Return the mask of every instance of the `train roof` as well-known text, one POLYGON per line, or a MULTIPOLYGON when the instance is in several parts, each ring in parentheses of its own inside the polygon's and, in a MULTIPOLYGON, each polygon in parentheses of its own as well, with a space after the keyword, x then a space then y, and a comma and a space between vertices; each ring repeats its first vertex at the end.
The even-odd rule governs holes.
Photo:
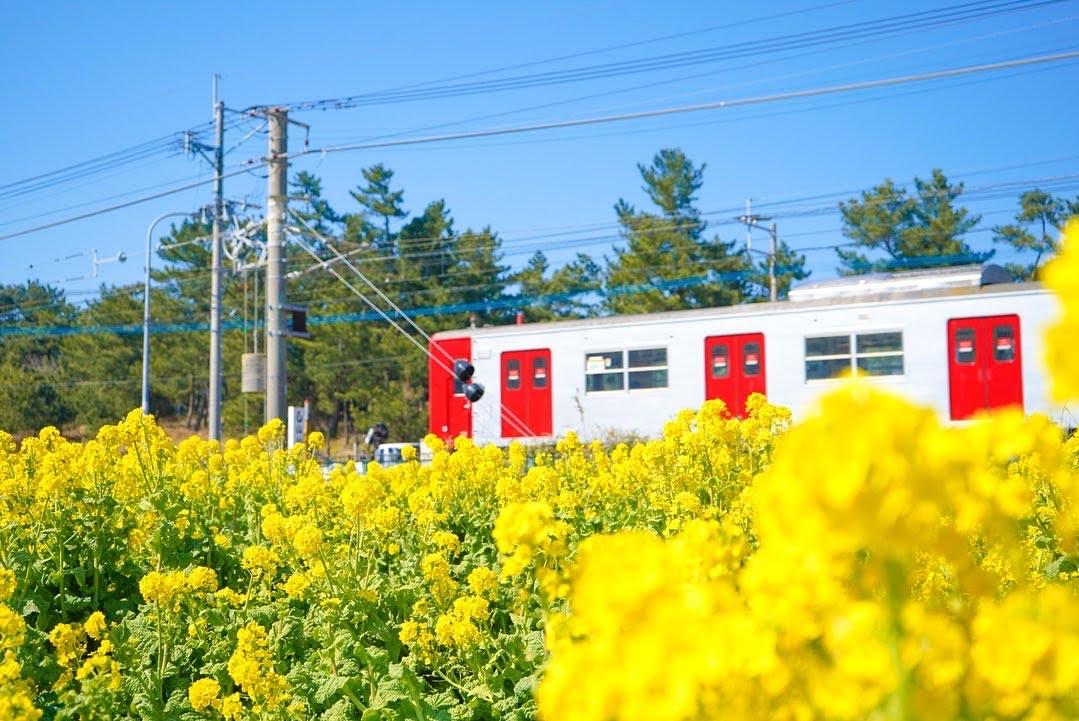
POLYGON ((608 326, 748 315, 764 315, 835 306, 925 300, 983 294, 1048 292, 1038 282, 1014 282, 1004 269, 992 264, 984 266, 965 266, 893 273, 878 273, 803 284, 790 290, 789 299, 772 302, 759 302, 717 307, 638 314, 604 316, 592 318, 474 327, 439 332, 432 335, 433 339, 523 334, 608 326))

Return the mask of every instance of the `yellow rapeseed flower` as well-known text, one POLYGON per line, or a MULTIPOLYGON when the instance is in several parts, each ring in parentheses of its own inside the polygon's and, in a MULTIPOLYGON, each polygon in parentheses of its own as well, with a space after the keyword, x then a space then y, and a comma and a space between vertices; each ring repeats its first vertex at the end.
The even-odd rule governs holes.
POLYGON ((221 689, 220 685, 216 680, 208 678, 203 678, 192 683, 188 690, 188 696, 190 704, 195 711, 201 712, 211 707, 219 704, 219 696, 221 689))

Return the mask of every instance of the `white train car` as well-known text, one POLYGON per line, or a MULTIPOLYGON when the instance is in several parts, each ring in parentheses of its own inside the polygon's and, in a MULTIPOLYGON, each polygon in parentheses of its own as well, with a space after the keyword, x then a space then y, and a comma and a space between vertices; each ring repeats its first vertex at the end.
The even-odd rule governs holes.
POLYGON ((1003 269, 990 265, 854 277, 803 285, 791 290, 789 300, 685 311, 467 329, 439 333, 432 337, 430 368, 430 431, 448 440, 463 434, 479 443, 546 442, 571 429, 587 440, 625 434, 656 437, 673 414, 712 398, 723 398, 733 416, 744 415, 746 397, 756 391, 791 409, 797 419, 818 396, 855 371, 873 383, 936 409, 942 418, 960 421, 983 409, 1010 406, 1047 414, 1072 427, 1075 421, 1050 402, 1041 349, 1043 330, 1057 311, 1054 297, 1035 283, 1013 283, 1003 269), (484 397, 472 403, 465 397, 465 386, 452 371, 453 360, 474 366, 474 381, 485 386, 484 397))

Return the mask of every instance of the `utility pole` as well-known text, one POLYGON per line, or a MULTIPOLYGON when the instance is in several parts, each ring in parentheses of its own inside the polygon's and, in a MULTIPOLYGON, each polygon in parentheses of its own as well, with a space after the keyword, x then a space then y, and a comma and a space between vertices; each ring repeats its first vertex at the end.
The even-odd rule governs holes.
POLYGON ((778 299, 776 272, 777 244, 777 227, 775 222, 773 221, 770 228, 771 242, 769 258, 770 297, 770 302, 776 302, 778 299))
POLYGON ((266 383, 265 422, 278 418, 284 421, 286 413, 286 340, 284 324, 285 285, 284 270, 284 240, 287 206, 287 132, 288 122, 287 109, 273 107, 267 111, 269 129, 267 221, 266 314, 266 383))
POLYGON ((214 192, 214 207, 212 231, 212 258, 209 369, 208 429, 210 440, 221 440, 222 432, 221 416, 222 398, 222 349, 221 318, 223 273, 222 268, 223 180, 224 130, 224 103, 217 98, 217 75, 213 77, 213 110, 215 125, 214 167, 215 171, 214 192))
POLYGON ((776 261, 778 250, 777 227, 774 221, 770 226, 764 226, 763 221, 771 220, 770 217, 749 212, 750 202, 747 197, 747 213, 735 219, 747 226, 747 252, 761 252, 750 247, 749 239, 752 227, 759 227, 770 233, 770 252, 767 253, 768 257, 769 278, 770 284, 770 301, 774 302, 778 300, 778 290, 776 274, 776 261))

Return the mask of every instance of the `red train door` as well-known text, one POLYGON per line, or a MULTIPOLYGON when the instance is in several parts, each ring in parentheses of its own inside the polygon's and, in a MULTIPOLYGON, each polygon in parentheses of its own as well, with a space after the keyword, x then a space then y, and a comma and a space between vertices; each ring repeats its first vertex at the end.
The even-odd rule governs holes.
POLYGON ((705 379, 706 399, 718 398, 724 401, 732 417, 744 418, 746 414, 746 401, 751 392, 766 394, 766 374, 764 337, 762 333, 745 334, 707 337, 705 341, 705 379))
POLYGON ((429 385, 429 431, 450 443, 459 435, 471 436, 472 431, 471 405, 465 397, 460 382, 453 376, 452 367, 456 359, 471 361, 471 338, 432 339, 430 343, 430 355, 428 361, 429 385))
POLYGON ((548 436, 552 434, 551 357, 549 349, 503 352, 501 358, 501 394, 502 398, 501 425, 502 438, 548 436))
POLYGON ((956 421, 968 418, 980 410, 1011 406, 1023 407, 1022 362, 1020 347, 1020 322, 1017 315, 994 316, 954 319, 948 320, 949 387, 951 418, 956 421))

